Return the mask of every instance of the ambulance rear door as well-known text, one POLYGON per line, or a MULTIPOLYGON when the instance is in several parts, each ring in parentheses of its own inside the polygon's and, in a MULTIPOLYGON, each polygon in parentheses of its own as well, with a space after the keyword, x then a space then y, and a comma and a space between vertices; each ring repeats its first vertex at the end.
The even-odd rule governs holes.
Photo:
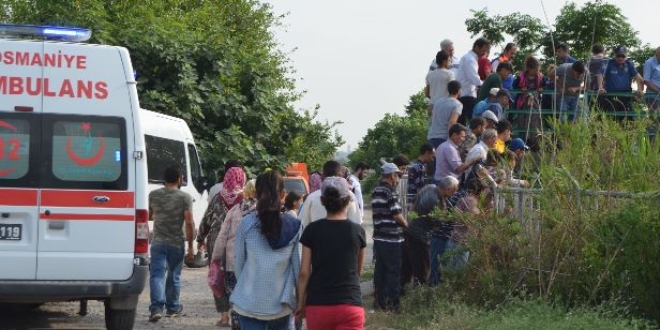
POLYGON ((37 280, 126 280, 132 275, 135 243, 136 163, 132 156, 135 146, 134 122, 138 106, 133 77, 126 76, 130 65, 128 54, 123 48, 106 46, 45 42, 43 54, 61 54, 65 61, 60 65, 44 68, 44 77, 50 89, 44 91, 42 152, 43 156, 41 204, 40 212, 37 280))
POLYGON ((39 42, 0 39, 0 280, 35 280, 37 270, 39 181, 40 133, 42 104, 41 91, 42 68, 38 63, 43 51, 43 44, 39 42))

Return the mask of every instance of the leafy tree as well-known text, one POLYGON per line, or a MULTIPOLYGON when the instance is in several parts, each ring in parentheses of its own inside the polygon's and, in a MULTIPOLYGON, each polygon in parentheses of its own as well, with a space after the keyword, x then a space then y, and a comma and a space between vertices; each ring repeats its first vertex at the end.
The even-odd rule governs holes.
MULTIPOLYGON (((634 53, 639 50, 647 52, 650 47, 642 46, 636 32, 617 6, 599 1, 585 3, 581 8, 575 3, 568 3, 561 9, 560 14, 555 18, 554 28, 546 27, 541 20, 525 14, 515 13, 504 15, 489 15, 487 9, 473 11, 473 17, 466 20, 466 28, 473 36, 482 35, 489 39, 495 44, 500 44, 504 41, 506 36, 510 36, 520 47, 519 55, 536 54, 541 49, 546 61, 554 57, 554 49, 553 44, 566 43, 571 46, 573 56, 584 59, 589 58, 592 44, 602 44, 607 49, 612 49, 618 45, 623 45, 627 47, 634 53)), ((517 59, 514 63, 523 63, 517 59)))
POLYGON ((405 154, 410 158, 416 158, 419 154, 419 150, 422 144, 426 142, 428 127, 427 107, 422 91, 411 96, 408 106, 406 108, 407 115, 387 114, 372 128, 368 130, 366 135, 359 144, 357 149, 348 157, 352 164, 362 161, 366 162, 373 168, 380 168, 380 158, 390 158, 401 153, 405 154))
MULTIPOLYGON (((615 5, 598 1, 585 3, 580 9, 575 3, 567 3, 561 10, 555 21, 555 28, 553 32, 555 43, 562 42, 568 43, 572 49, 572 55, 581 58, 588 58, 591 53, 591 45, 600 44, 611 50, 618 45, 622 45, 632 49, 641 44, 636 32, 629 23, 627 18, 623 15, 620 8, 615 5)), ((544 54, 549 57, 553 56, 554 50, 546 37, 544 54)))
POLYGON ((504 16, 500 15, 489 16, 488 10, 486 8, 479 10, 472 10, 473 16, 465 21, 467 30, 473 38, 478 35, 482 35, 488 39, 495 45, 502 45, 505 41, 505 35, 510 35, 519 48, 521 54, 532 54, 537 52, 540 48, 544 33, 547 29, 540 20, 527 14, 513 13, 504 16))
POLYGON ((125 46, 130 51, 134 67, 138 74, 138 91, 142 107, 183 118, 188 122, 198 142, 208 170, 218 168, 229 159, 238 158, 258 171, 266 167, 282 168, 290 161, 329 159, 343 142, 334 130, 338 123, 321 123, 316 120, 316 112, 296 111, 291 104, 300 97, 290 76, 293 71, 285 54, 279 50, 271 30, 281 24, 269 5, 255 0, 147 0, 143 1, 121 0, 76 0, 64 1, 42 0, 0 0, 0 5, 5 9, 6 19, 16 23, 67 25, 90 27, 94 32, 91 42, 125 46))

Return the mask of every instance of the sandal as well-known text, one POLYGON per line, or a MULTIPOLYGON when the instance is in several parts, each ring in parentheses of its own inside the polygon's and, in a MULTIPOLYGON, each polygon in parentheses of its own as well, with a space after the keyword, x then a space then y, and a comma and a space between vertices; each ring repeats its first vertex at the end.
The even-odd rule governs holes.
POLYGON ((221 317, 221 319, 216 322, 216 326, 221 327, 228 327, 230 326, 229 319, 229 313, 223 313, 221 317))

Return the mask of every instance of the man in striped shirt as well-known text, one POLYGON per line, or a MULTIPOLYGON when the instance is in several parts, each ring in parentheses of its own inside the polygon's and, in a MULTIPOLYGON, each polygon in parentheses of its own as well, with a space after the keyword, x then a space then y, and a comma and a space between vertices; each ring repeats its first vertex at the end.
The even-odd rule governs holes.
POLYGON ((375 297, 375 307, 390 311, 396 311, 399 306, 402 254, 401 247, 403 240, 403 229, 409 226, 402 213, 402 209, 396 197, 395 189, 402 173, 394 163, 386 163, 381 168, 381 181, 374 189, 371 197, 374 232, 373 230, 374 250, 376 261, 374 275, 375 297))

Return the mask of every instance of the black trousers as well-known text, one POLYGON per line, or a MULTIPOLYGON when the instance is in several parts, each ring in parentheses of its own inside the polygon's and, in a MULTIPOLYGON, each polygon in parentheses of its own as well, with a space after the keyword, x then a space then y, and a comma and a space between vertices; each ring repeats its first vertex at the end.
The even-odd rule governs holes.
POLYGON ((376 307, 390 311, 398 310, 400 299, 400 292, 402 257, 402 244, 374 240, 374 252, 376 257, 376 261, 374 273, 375 299, 376 307))
POLYGON ((402 287, 412 282, 414 284, 426 284, 428 280, 430 271, 430 255, 429 244, 413 238, 407 233, 404 233, 405 240, 402 245, 402 268, 401 283, 402 287))
POLYGON ((472 119, 473 110, 477 102, 477 98, 470 96, 464 96, 457 99, 462 103, 463 107, 461 115, 459 116, 458 123, 468 126, 471 119, 472 119))

